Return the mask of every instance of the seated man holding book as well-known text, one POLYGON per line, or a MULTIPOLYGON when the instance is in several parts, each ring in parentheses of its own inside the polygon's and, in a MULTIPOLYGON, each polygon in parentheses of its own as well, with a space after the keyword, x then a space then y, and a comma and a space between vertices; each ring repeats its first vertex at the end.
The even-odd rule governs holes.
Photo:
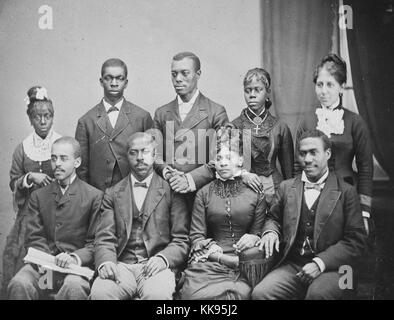
MULTIPOLYGON (((26 247, 36 249, 55 256, 55 262, 57 266, 67 268, 72 264, 91 267, 93 263, 93 246, 95 223, 98 216, 102 198, 102 192, 79 179, 76 175, 76 169, 81 163, 81 153, 79 143, 72 137, 61 137, 52 144, 51 161, 55 179, 51 184, 33 192, 29 204, 29 209, 31 216, 27 228, 26 247)), ((88 298, 90 287, 88 279, 72 274, 54 274, 53 277, 47 277, 44 287, 39 270, 39 266, 35 264, 26 264, 12 279, 7 289, 8 299, 31 300, 38 299, 43 296, 45 286, 56 290, 55 299, 60 300, 65 299, 82 300, 88 298)))

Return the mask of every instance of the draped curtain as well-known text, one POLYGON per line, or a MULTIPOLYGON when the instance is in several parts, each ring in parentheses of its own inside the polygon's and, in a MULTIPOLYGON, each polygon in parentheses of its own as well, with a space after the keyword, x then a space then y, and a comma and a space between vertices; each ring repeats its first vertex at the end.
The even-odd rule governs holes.
POLYGON ((388 175, 392 183, 394 179, 394 81, 394 34, 393 1, 389 0, 367 1, 345 0, 344 4, 352 7, 353 21, 352 29, 347 29, 347 34, 350 60, 352 65, 353 86, 359 112, 368 125, 371 136, 374 155, 388 175))
POLYGON ((261 0, 261 6, 263 38, 262 45, 263 59, 263 66, 272 76, 272 100, 274 113, 288 124, 294 136, 297 125, 302 116, 308 112, 314 112, 317 102, 314 91, 313 76, 314 69, 323 57, 331 51, 332 43, 332 37, 337 7, 332 0, 261 0))

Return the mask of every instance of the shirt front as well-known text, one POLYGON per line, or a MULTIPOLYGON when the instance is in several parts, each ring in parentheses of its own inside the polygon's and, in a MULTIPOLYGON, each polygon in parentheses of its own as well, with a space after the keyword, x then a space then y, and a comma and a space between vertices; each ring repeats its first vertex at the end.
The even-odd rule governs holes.
POLYGON ((142 207, 146 197, 153 175, 153 173, 152 173, 142 181, 137 180, 133 175, 134 174, 130 174, 131 178, 133 195, 134 195, 135 203, 139 211, 142 207), (147 187, 147 188, 142 187, 138 186, 139 187, 134 186, 135 182, 146 183, 147 187))
MULTIPOLYGON (((305 201, 309 210, 312 206, 321 193, 321 189, 320 191, 312 188, 311 189, 307 188, 304 185, 304 193, 305 201)), ((302 173, 301 181, 302 181, 307 184, 316 185, 320 185, 322 190, 323 187, 324 189, 325 181, 328 176, 329 172, 328 168, 326 172, 317 182, 310 182, 307 177, 304 171, 302 173)))
POLYGON ((185 118, 192 108, 199 94, 200 93, 198 89, 197 89, 195 93, 189 102, 184 102, 179 95, 177 97, 179 109, 179 114, 182 121, 184 121, 185 118))
POLYGON ((102 100, 104 106, 108 116, 111 124, 114 129, 115 126, 117 121, 118 115, 119 117, 119 112, 122 106, 124 99, 123 97, 119 102, 114 105, 118 110, 116 111, 111 111, 109 114, 108 111, 112 106, 112 105, 105 101, 105 99, 102 100))
POLYGON ((57 181, 61 190, 62 194, 64 195, 68 189, 71 184, 72 184, 76 177, 76 176, 75 172, 70 179, 69 183, 63 188, 60 184, 59 181, 57 181))

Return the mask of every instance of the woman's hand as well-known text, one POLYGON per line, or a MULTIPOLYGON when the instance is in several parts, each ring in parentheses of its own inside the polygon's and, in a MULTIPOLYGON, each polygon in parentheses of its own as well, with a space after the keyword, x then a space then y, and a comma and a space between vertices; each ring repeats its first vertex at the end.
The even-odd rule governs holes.
POLYGON ((48 185, 53 181, 53 178, 44 173, 34 172, 30 172, 27 179, 28 184, 34 183, 35 184, 41 187, 48 185))
POLYGON ((247 185, 252 188, 255 192, 259 193, 263 193, 264 191, 262 183, 258 175, 256 174, 245 171, 244 171, 241 176, 242 176, 242 181, 247 185))
POLYGON ((232 246, 235 248, 236 253, 242 252, 242 251, 253 247, 259 242, 260 238, 259 236, 252 234, 244 234, 237 243, 232 246))

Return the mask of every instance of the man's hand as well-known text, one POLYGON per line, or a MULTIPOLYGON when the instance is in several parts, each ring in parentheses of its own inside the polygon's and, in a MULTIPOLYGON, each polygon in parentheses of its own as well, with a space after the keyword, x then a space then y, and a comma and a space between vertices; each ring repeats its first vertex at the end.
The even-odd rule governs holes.
POLYGON ((274 252, 274 247, 278 253, 279 251, 279 245, 280 243, 279 238, 276 232, 268 232, 264 234, 259 243, 259 250, 264 250, 267 259, 271 256, 272 256, 274 252))
POLYGON ((166 264, 164 260, 164 259, 159 256, 154 256, 152 257, 151 257, 143 268, 143 271, 142 271, 145 277, 149 278, 149 277, 153 276, 163 270, 166 269, 166 264))
POLYGON ((33 183, 41 187, 48 185, 53 181, 53 178, 52 178, 46 174, 38 172, 32 172, 28 174, 27 183, 29 184, 33 183))
POLYGON ((102 279, 107 279, 115 281, 116 283, 120 283, 120 276, 117 264, 116 264, 112 262, 106 262, 105 264, 101 266, 101 267, 98 271, 99 277, 102 279))
POLYGON ((252 188, 255 192, 259 193, 263 193, 264 192, 263 185, 258 175, 246 171, 241 174, 242 177, 242 181, 247 185, 252 188))
POLYGON ((234 248, 237 253, 242 252, 242 251, 253 247, 259 242, 260 238, 259 236, 251 234, 244 234, 239 240, 236 244, 233 245, 234 248))
POLYGON ((369 235, 370 231, 369 226, 369 218, 365 217, 363 219, 365 228, 366 230, 367 235, 369 235))
POLYGON ((169 166, 166 166, 164 170, 166 171, 165 176, 165 180, 169 181, 169 179, 175 175, 182 175, 185 173, 181 171, 179 171, 169 166))
POLYGON ((60 267, 64 268, 68 268, 70 265, 71 264, 76 264, 78 263, 75 257, 72 256, 67 253, 64 252, 59 254, 55 257, 55 264, 60 267))
POLYGON ((173 175, 169 180, 171 188, 176 192, 180 193, 184 193, 188 192, 189 188, 189 185, 187 179, 185 175, 173 175))
POLYGON ((319 266, 314 262, 310 262, 312 263, 307 263, 302 269, 301 271, 296 274, 296 275, 301 281, 302 282, 307 285, 310 285, 314 279, 318 277, 321 273, 319 266))

